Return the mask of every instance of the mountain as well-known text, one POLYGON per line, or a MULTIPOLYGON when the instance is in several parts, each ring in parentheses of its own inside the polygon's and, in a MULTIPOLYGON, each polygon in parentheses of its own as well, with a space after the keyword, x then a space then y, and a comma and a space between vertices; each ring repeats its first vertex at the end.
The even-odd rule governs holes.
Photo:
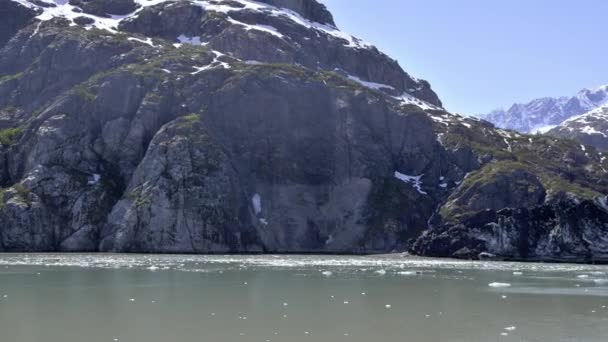
POLYGON ((525 104, 514 104, 507 110, 496 110, 482 117, 487 120, 502 128, 511 129, 524 133, 529 133, 544 132, 560 124, 569 118, 580 115, 608 103, 608 84, 593 90, 584 89, 572 97, 548 98, 539 98, 525 104))
POLYGON ((496 128, 488 122, 447 113, 428 83, 408 75, 398 63, 369 44, 338 29, 326 7, 313 0, 182 0, 4 0, 0 5, 3 27, 0 47, 0 251, 196 253, 377 253, 410 251, 420 255, 477 258, 492 255, 505 259, 604 261, 608 250, 607 161, 593 147, 549 136, 531 136, 496 128))
POLYGON ((583 144, 593 146, 602 151, 608 150, 608 104, 582 115, 573 117, 565 121, 561 124, 548 132, 548 134, 560 137, 573 139, 583 144))

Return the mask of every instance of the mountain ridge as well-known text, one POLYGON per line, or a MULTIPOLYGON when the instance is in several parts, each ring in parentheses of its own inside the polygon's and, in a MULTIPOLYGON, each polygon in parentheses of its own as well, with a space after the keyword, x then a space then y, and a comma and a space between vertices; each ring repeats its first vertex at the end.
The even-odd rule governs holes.
POLYGON ((481 117, 493 123, 499 127, 516 130, 523 133, 528 133, 545 132, 574 116, 580 115, 608 103, 608 85, 604 85, 593 89, 584 88, 574 96, 550 97, 546 97, 538 98, 526 103, 518 103, 514 104, 506 110, 502 109, 495 110, 481 117))

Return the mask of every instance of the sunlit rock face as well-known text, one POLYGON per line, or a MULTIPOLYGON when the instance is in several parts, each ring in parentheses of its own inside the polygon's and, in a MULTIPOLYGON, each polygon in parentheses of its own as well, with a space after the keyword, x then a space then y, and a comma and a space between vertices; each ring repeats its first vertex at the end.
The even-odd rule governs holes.
POLYGON ((571 118, 548 132, 548 134, 560 137, 573 139, 583 144, 593 146, 601 151, 608 151, 608 105, 596 109, 582 115, 571 118))
POLYGON ((146 1, 42 1, 9 0, 8 12, 27 14, 0 50, 0 182, 2 187, 0 213, 0 251, 98 251, 192 253, 278 252, 293 253, 378 253, 411 251, 427 255, 475 257, 487 252, 504 257, 540 258, 566 255, 573 258, 602 257, 600 243, 606 239, 603 198, 608 188, 605 158, 590 146, 583 151, 579 143, 545 136, 529 136, 499 129, 487 122, 447 113, 427 82, 410 76, 393 60, 370 45, 337 29, 327 8, 315 1, 146 1), (561 217, 563 201, 580 211, 571 231, 595 234, 597 246, 578 247, 561 217), (530 238, 526 254, 518 242, 497 242, 518 239, 524 234, 530 238))

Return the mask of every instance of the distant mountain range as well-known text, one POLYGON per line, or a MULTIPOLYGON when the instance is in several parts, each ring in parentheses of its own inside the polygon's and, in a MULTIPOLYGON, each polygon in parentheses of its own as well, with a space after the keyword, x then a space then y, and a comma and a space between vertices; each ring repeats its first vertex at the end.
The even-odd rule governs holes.
POLYGON ((507 110, 501 109, 482 116, 484 119, 493 123, 498 127, 516 130, 523 133, 528 133, 545 132, 559 125, 569 119, 586 113, 604 105, 608 104, 608 85, 603 86, 595 89, 584 89, 580 91, 575 95, 571 97, 562 97, 556 98, 548 97, 536 99, 524 104, 514 104, 507 110))

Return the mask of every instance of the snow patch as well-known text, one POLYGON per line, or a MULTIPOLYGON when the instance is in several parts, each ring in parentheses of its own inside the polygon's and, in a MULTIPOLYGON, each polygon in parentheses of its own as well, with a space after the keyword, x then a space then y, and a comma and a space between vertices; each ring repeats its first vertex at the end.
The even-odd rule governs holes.
POLYGON ((262 210, 261 197, 258 193, 255 193, 251 199, 255 214, 257 215, 261 213, 262 210))
POLYGON ((360 84, 365 87, 375 90, 380 90, 385 89, 394 90, 395 88, 389 85, 378 83, 365 81, 361 79, 360 78, 349 74, 348 76, 347 74, 347 78, 360 84))
POLYGON ((237 25, 244 26, 246 31, 250 31, 252 30, 264 32, 268 33, 279 38, 284 38, 284 35, 280 33, 277 29, 271 26, 267 25, 257 25, 247 24, 236 20, 232 18, 228 18, 228 21, 233 24, 237 25))
POLYGON ((231 67, 229 63, 223 62, 218 59, 223 56, 224 56, 224 54, 218 51, 213 50, 215 57, 211 63, 205 66, 197 67, 199 66, 193 66, 193 68, 197 70, 193 72, 192 71, 191 75, 195 75, 201 72, 219 67, 221 67, 225 69, 230 69, 231 67))
POLYGON ((101 179, 101 175, 99 174, 92 174, 88 181, 88 185, 94 185, 98 183, 101 179))
POLYGON ((176 38, 181 43, 179 46, 182 44, 186 44, 198 46, 203 45, 207 45, 207 43, 202 43, 200 39, 201 38, 197 36, 193 37, 190 37, 183 34, 182 34, 176 38))
POLYGON ((128 40, 131 41, 135 41, 148 45, 152 47, 157 47, 153 44, 152 39, 153 38, 147 38, 144 40, 137 38, 133 37, 129 37, 128 40))
POLYGON ((414 176, 406 175, 397 171, 394 172, 394 177, 404 182, 412 185, 420 194, 427 195, 427 193, 422 190, 422 183, 421 178, 425 175, 414 176))
POLYGON ((401 105, 414 105, 419 107, 424 110, 441 110, 441 108, 428 103, 413 96, 407 93, 405 93, 400 96, 393 97, 397 100, 400 101, 401 105))

